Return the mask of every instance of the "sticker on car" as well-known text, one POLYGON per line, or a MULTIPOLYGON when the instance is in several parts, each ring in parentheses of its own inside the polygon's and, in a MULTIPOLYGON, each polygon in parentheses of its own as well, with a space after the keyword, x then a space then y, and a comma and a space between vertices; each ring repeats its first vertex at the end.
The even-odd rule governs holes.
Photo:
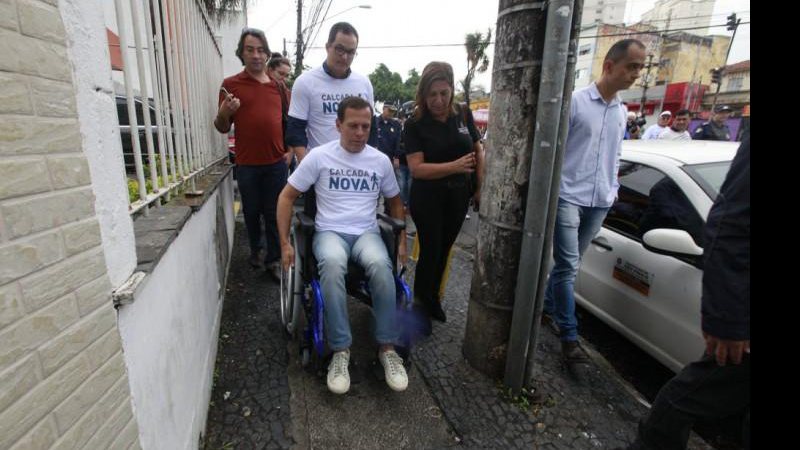
POLYGON ((617 258, 613 271, 613 277, 623 283, 645 296, 649 296, 651 274, 647 271, 621 258, 617 258))

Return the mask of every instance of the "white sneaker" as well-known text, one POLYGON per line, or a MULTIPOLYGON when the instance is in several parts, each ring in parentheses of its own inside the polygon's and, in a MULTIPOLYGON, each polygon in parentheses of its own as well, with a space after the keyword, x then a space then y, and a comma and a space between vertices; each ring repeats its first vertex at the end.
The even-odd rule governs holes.
POLYGON ((399 392, 404 391, 408 385, 408 378, 404 367, 402 358, 393 350, 387 351, 379 351, 379 359, 384 368, 386 383, 393 390, 399 392))
POLYGON ((328 368, 327 381, 328 389, 335 394, 343 394, 349 391, 350 383, 350 379, 348 369, 350 354, 349 350, 345 350, 334 353, 328 368))

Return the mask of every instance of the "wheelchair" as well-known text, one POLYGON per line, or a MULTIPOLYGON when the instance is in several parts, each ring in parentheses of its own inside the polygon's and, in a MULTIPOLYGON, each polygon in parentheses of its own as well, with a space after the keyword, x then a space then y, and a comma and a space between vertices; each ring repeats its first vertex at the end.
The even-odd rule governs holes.
MULTIPOLYGON (((283 269, 280 284, 280 309, 282 324, 291 339, 300 341, 300 359, 302 367, 308 367, 311 361, 320 361, 325 353, 324 316, 325 300, 322 293, 316 261, 312 249, 313 236, 315 231, 314 220, 302 211, 297 211, 290 232, 290 238, 295 250, 294 266, 287 271, 283 269)), ((404 279, 405 267, 398 271, 397 256, 401 233, 405 228, 405 222, 381 213, 377 215, 380 233, 392 262, 396 290, 397 318, 401 332, 400 339, 396 346, 396 351, 407 362, 412 343, 412 327, 407 325, 412 319, 412 291, 404 279)), ((358 264, 350 260, 345 280, 347 294, 368 305, 372 305, 366 274, 358 264)))

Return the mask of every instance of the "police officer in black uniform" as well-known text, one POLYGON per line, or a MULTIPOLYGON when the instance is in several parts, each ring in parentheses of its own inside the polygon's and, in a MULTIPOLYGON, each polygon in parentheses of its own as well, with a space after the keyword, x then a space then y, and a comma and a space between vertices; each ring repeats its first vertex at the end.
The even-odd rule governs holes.
POLYGON ((706 140, 731 141, 731 133, 729 128, 726 123, 732 111, 730 107, 726 105, 721 105, 716 107, 714 112, 710 121, 703 124, 695 130, 692 136, 692 140, 706 140))

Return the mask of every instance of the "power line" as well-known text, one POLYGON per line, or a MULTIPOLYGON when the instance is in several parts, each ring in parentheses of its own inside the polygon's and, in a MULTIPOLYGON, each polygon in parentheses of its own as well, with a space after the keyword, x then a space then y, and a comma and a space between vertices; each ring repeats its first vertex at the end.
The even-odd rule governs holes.
MULTIPOLYGON (((646 34, 659 34, 682 31, 687 31, 701 29, 727 27, 727 24, 713 25, 698 27, 681 28, 665 30, 641 31, 630 31, 622 33, 585 36, 579 36, 579 39, 586 39, 607 37, 626 36, 646 34)), ((464 43, 456 44, 419 44, 395 45, 358 46, 358 50, 367 49, 383 49, 406 48, 446 47, 451 47, 464 46, 464 43)), ((322 46, 308 47, 314 49, 320 49, 325 48, 322 46)), ((750 24, 749 20, 748 22, 740 22, 740 25, 750 24)), ((489 45, 494 45, 496 42, 490 42, 489 45)))
MULTIPOLYGON (((719 25, 714 25, 694 27, 648 31, 630 31, 622 33, 587 36, 579 36, 579 39, 585 39, 605 37, 627 36, 645 34, 659 34, 682 31, 687 31, 710 28, 716 28, 727 27, 727 24, 723 24, 719 25)), ((747 22, 740 22, 739 25, 751 24, 748 20, 747 22)))
MULTIPOLYGON (((629 24, 627 25, 629 26, 641 24, 645 25, 660 22, 686 21, 703 18, 727 17, 731 14, 717 14, 713 15, 693 16, 676 17, 672 17, 667 19, 657 19, 646 21, 641 21, 629 24)), ((581 32, 589 28, 592 28, 596 26, 596 24, 589 24, 581 27, 581 32)), ((748 14, 751 12, 748 10, 746 11, 736 11, 735 14, 748 14)), ((622 25, 606 24, 607 25, 618 26, 622 27, 622 25)))

